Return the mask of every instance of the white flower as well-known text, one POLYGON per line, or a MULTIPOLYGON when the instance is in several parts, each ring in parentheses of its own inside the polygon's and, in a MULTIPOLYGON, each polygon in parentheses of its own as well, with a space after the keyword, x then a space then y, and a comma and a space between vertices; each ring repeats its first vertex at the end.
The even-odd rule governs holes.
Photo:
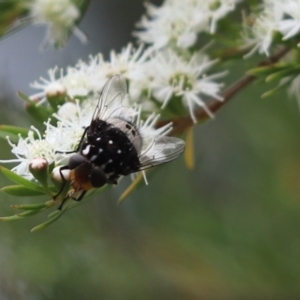
POLYGON ((102 55, 91 56, 88 62, 79 61, 74 68, 69 67, 66 71, 66 75, 61 80, 63 84, 66 88, 70 97, 73 98, 77 96, 86 96, 90 93, 99 93, 107 80, 107 79, 116 74, 120 74, 126 79, 132 81, 141 81, 144 75, 143 66, 149 55, 149 50, 144 51, 143 45, 136 49, 129 43, 125 48, 123 48, 119 54, 111 50, 109 60, 105 61, 102 55))
POLYGON ((12 152, 16 157, 16 159, 6 160, 1 160, 0 163, 20 163, 11 170, 24 178, 33 179, 33 175, 29 171, 29 166, 35 159, 40 158, 46 159, 49 164, 54 161, 55 153, 55 149, 44 139, 42 137, 40 133, 36 128, 32 127, 28 134, 28 137, 24 138, 20 136, 17 144, 12 143, 7 137, 9 145, 12 147, 12 152), (35 134, 37 137, 36 139, 35 134))
POLYGON ((103 84, 104 80, 99 78, 99 74, 95 72, 93 74, 88 70, 88 66, 83 62, 79 62, 75 67, 68 67, 66 71, 66 75, 60 79, 63 85, 64 85, 67 91, 68 96, 73 99, 77 97, 87 97, 90 93, 94 93, 99 92, 100 88, 103 84))
POLYGON ((269 49, 272 43, 274 32, 276 32, 278 27, 278 22, 283 18, 283 13, 279 5, 278 1, 265 0, 264 4, 261 5, 261 9, 260 13, 256 17, 253 13, 250 17, 244 18, 244 31, 242 35, 244 42, 244 48, 252 47, 251 51, 245 56, 251 56, 256 50, 261 54, 263 53, 269 56, 269 49))
POLYGON ((123 49, 122 49, 121 53, 116 53, 115 51, 111 51, 109 61, 107 65, 106 75, 108 78, 116 74, 119 74, 129 80, 135 80, 143 76, 143 68, 140 68, 143 64, 148 58, 151 50, 145 50, 141 44, 136 50, 132 45, 133 44, 129 44, 123 49))
POLYGON ((58 46, 62 46, 68 38, 70 33, 73 31, 82 42, 86 42, 86 38, 82 32, 76 27, 76 23, 80 17, 80 11, 77 7, 72 0, 31 0, 29 3, 29 19, 31 19, 33 23, 38 24, 46 24, 48 27, 48 33, 46 38, 49 42, 53 43, 58 46))
POLYGON ((221 1, 209 0, 189 0, 185 1, 177 0, 166 0, 162 6, 158 7, 148 3, 146 4, 147 16, 143 16, 137 26, 142 31, 134 32, 135 36, 142 42, 150 44, 156 49, 162 48, 168 45, 173 47, 188 48, 195 44, 199 33, 204 32, 208 32, 212 34, 215 32, 218 20, 222 18, 235 8, 235 4, 239 1, 235 0, 225 0, 221 1))
POLYGON ((30 98, 42 98, 44 101, 48 95, 58 95, 64 91, 70 98, 74 99, 79 97, 83 98, 87 97, 91 94, 98 95, 108 78, 115 74, 120 74, 126 79, 130 81, 130 88, 129 93, 132 99, 135 100, 141 95, 143 90, 147 85, 147 81, 145 75, 145 63, 149 56, 151 50, 144 50, 143 45, 136 49, 130 44, 119 53, 111 51, 109 60, 105 61, 102 55, 91 56, 88 62, 80 61, 73 67, 68 67, 64 72, 62 69, 58 75, 57 68, 55 68, 49 71, 49 79, 39 78, 41 79, 31 84, 31 87, 42 91, 33 95, 30 98))
POLYGON ((162 102, 162 108, 166 107, 172 97, 182 97, 182 102, 188 109, 192 119, 196 124, 195 108, 199 106, 206 110, 208 115, 213 116, 207 108, 203 97, 208 96, 219 100, 223 100, 218 93, 222 85, 218 83, 214 82, 214 80, 226 74, 226 72, 216 74, 208 76, 204 73, 217 61, 211 61, 198 53, 194 54, 189 61, 186 61, 172 51, 163 51, 154 56, 150 63, 148 76, 152 77, 152 81, 150 84, 150 88, 155 98, 162 102))
POLYGON ((57 67, 56 67, 52 69, 48 70, 49 80, 46 79, 42 77, 40 78, 40 82, 36 81, 29 85, 33 88, 43 90, 40 92, 32 95, 29 97, 33 100, 37 100, 42 99, 38 102, 41 103, 45 102, 47 97, 53 97, 61 95, 66 94, 66 90, 65 86, 61 83, 59 78, 62 78, 62 70, 60 70, 60 76, 57 80, 56 75, 57 67))
POLYGON ((216 32, 217 22, 228 14, 229 12, 234 10, 239 0, 231 0, 215 1, 210 0, 212 1, 207 1, 207 10, 209 15, 210 27, 210 33, 214 33, 216 32))
POLYGON ((300 31, 300 0, 289 0, 283 1, 265 0, 263 4, 260 7, 260 12, 255 16, 254 14, 247 18, 244 19, 244 25, 245 29, 243 33, 244 43, 244 47, 252 47, 251 51, 246 55, 248 56, 257 51, 261 54, 264 53, 269 56, 269 50, 271 46, 273 38, 275 32, 280 32, 283 36, 282 40, 287 40, 297 35, 300 31))
POLYGON ((252 14, 249 18, 244 18, 244 30, 243 35, 244 43, 244 47, 252 47, 251 51, 245 56, 249 56, 257 51, 261 54, 263 53, 269 56, 269 50, 271 46, 274 34, 274 33, 279 32, 283 35, 283 41, 292 38, 300 32, 300 1, 298 0, 275 1, 269 0, 265 0, 263 4, 260 7, 260 12, 256 15, 252 14))
POLYGON ((282 20, 278 23, 278 29, 283 35, 283 39, 286 40, 296 35, 300 30, 300 1, 298 0, 290 0, 282 2, 280 6, 283 13, 288 17, 282 20))
POLYGON ((56 126, 51 124, 50 119, 46 124, 46 129, 43 135, 34 127, 28 132, 28 137, 24 138, 20 136, 17 144, 12 143, 8 138, 9 143, 12 148, 12 152, 16 157, 16 159, 8 160, 1 160, 0 163, 11 163, 9 162, 20 163, 11 170, 15 172, 19 175, 29 179, 33 179, 33 177, 29 170, 29 166, 35 159, 42 158, 47 160, 48 164, 55 163, 55 165, 65 162, 69 155, 70 154, 56 154, 56 151, 71 151, 76 149, 84 131, 84 127, 88 125, 92 117, 96 103, 93 98, 90 102, 84 103, 81 108, 80 104, 66 103, 61 107, 57 114, 54 115, 58 121, 56 126))

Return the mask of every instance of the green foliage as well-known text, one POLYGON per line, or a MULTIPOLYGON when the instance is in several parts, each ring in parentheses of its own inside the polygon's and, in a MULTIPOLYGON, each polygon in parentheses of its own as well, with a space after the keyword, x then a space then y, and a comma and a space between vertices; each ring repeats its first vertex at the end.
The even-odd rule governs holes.
POLYGON ((23 177, 18 175, 14 172, 13 172, 8 169, 1 166, 0 169, 3 174, 11 180, 26 188, 37 192, 44 193, 44 191, 43 187, 42 187, 36 183, 35 183, 32 181, 28 180, 23 177))

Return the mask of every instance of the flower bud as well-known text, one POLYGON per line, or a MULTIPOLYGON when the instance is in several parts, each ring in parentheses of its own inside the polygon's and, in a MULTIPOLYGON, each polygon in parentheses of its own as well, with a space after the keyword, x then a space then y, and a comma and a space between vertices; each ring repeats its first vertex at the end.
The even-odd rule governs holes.
POLYGON ((55 110, 57 110, 58 106, 59 106, 65 103, 67 96, 67 91, 65 87, 60 83, 56 81, 49 84, 49 85, 45 91, 45 95, 47 100, 51 106, 55 110))
POLYGON ((37 181, 39 181, 42 185, 46 187, 48 182, 48 162, 46 159, 42 158, 36 158, 32 160, 29 165, 29 170, 37 181))

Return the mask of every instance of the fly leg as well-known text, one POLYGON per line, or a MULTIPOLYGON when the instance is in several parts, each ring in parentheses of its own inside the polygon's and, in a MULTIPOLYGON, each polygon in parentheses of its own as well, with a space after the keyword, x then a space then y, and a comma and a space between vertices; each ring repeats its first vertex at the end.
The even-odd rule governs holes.
POLYGON ((82 200, 82 199, 86 193, 86 191, 82 191, 80 195, 76 198, 72 198, 73 200, 78 202, 82 200))
MULTIPOLYGON (((78 195, 80 196, 76 198, 72 198, 72 200, 77 201, 81 201, 84 196, 86 193, 86 191, 82 191, 80 195, 78 195)), ((65 197, 58 208, 60 210, 62 210, 64 204, 69 197, 67 197, 69 196, 65 197)))
POLYGON ((58 196, 62 193, 67 182, 67 181, 64 176, 62 171, 65 170, 70 169, 69 166, 65 165, 67 166, 63 166, 59 168, 59 172, 62 179, 62 184, 58 193, 54 196, 53 197, 54 202, 58 196))

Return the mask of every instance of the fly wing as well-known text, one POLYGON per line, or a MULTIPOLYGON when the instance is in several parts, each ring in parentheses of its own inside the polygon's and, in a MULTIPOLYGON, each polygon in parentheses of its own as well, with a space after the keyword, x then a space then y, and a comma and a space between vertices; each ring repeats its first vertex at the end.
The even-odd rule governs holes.
POLYGON ((128 174, 140 171, 159 165, 169 162, 175 159, 184 151, 185 147, 185 142, 181 139, 174 137, 162 136, 153 140, 150 146, 139 156, 140 164, 139 166, 129 171, 128 174))
POLYGON ((106 82, 100 94, 100 96, 93 116, 92 121, 99 119, 103 120, 108 118, 111 113, 115 110, 122 107, 122 103, 124 98, 126 94, 126 81, 122 76, 118 75, 114 75, 106 82))

